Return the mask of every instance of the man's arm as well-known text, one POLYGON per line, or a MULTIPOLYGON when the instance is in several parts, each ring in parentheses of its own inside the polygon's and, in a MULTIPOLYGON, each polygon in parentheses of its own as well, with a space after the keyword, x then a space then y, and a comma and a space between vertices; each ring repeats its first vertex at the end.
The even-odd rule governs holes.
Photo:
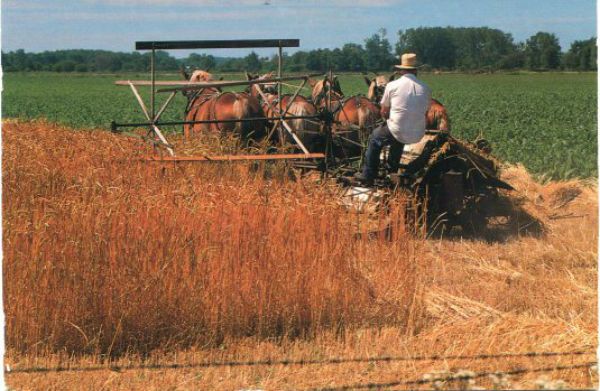
POLYGON ((388 106, 382 105, 380 111, 381 116, 386 120, 389 119, 390 111, 390 106, 388 106))

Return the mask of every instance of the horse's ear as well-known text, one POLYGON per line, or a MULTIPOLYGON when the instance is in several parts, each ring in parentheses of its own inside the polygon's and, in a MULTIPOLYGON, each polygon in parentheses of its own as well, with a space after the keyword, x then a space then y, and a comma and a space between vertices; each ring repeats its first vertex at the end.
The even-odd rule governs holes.
POLYGON ((315 86, 317 83, 317 81, 311 78, 310 79, 309 77, 308 82, 311 87, 315 87, 315 86))
POLYGON ((372 81, 366 76, 364 76, 364 80, 367 85, 368 86, 370 87, 372 81))
POLYGON ((337 76, 335 76, 334 79, 334 87, 340 94, 342 93, 340 84, 337 78, 337 76))
POLYGON ((250 74, 246 71, 245 72, 246 80, 248 81, 252 80, 252 78, 250 74))

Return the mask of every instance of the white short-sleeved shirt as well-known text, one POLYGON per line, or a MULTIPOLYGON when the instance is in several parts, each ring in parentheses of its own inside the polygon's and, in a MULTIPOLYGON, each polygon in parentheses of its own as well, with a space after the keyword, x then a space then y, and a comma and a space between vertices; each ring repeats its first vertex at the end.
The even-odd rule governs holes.
POLYGON ((387 121, 387 125, 392 135, 400 142, 406 144, 416 143, 424 136, 426 128, 426 113, 431 103, 431 90, 427 85, 418 79, 412 74, 406 74, 401 77, 387 84, 383 97, 381 101, 381 105, 390 107, 390 115, 387 121))

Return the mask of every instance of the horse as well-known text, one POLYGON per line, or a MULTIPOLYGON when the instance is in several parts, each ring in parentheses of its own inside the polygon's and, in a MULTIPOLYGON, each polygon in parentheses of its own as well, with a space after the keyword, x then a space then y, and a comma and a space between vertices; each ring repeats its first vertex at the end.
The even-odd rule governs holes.
MULTIPOLYGON (((299 95, 286 94, 282 95, 280 100, 278 94, 277 83, 265 83, 260 85, 260 89, 264 94, 260 94, 258 85, 254 84, 248 87, 246 91, 252 96, 262 101, 262 108, 268 118, 278 117, 280 106, 282 112, 286 112, 284 118, 290 116, 313 116, 317 115, 317 109, 313 103, 303 96, 299 95)), ((297 135, 307 149, 312 152, 320 152, 324 151, 325 145, 320 123, 314 119, 308 119, 299 118, 286 121, 297 135)), ((246 72, 246 78, 249 80, 262 80, 269 79, 273 76, 273 72, 262 75, 252 75, 246 72)), ((285 132, 287 142, 292 142, 292 138, 288 131, 285 132)), ((273 137, 276 141, 279 135, 275 133, 273 137)), ((269 125, 274 126, 274 120, 269 125)))
POLYGON ((341 155, 345 157, 354 157, 359 156, 362 150, 362 145, 376 124, 381 118, 379 106, 364 96, 358 95, 345 98, 336 75, 332 80, 326 77, 322 80, 317 81, 312 79, 308 81, 313 88, 312 95, 314 104, 322 110, 328 109, 332 112, 334 124, 332 128, 332 133, 336 141, 337 146, 336 155, 341 155), (332 106, 328 108, 330 97, 332 106))
POLYGON ((379 103, 383 95, 386 86, 389 82, 394 80, 396 75, 394 73, 389 76, 376 74, 374 78, 371 79, 364 75, 364 80, 368 87, 367 98, 375 103, 379 103))
MULTIPOLYGON (((218 87, 207 87, 192 91, 182 91, 188 99, 188 103, 185 113, 185 121, 206 121, 225 120, 229 121, 264 117, 264 113, 258 99, 245 92, 222 92, 218 87)), ((210 131, 223 134, 230 133, 238 134, 244 139, 261 139, 265 133, 265 121, 258 120, 256 121, 248 121, 217 123, 210 123, 188 124, 184 125, 184 134, 187 139, 194 133, 210 131)), ((206 71, 195 71, 190 78, 183 70, 182 74, 188 80, 196 82, 213 81, 212 75, 206 71)))

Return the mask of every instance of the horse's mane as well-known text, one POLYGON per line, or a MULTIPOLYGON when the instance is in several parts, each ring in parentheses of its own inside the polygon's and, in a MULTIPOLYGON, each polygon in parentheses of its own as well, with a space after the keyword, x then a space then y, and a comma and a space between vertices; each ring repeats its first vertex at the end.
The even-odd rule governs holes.
POLYGON ((195 70, 192 74, 189 81, 192 82, 212 81, 214 76, 210 73, 206 71, 202 70, 195 70))

